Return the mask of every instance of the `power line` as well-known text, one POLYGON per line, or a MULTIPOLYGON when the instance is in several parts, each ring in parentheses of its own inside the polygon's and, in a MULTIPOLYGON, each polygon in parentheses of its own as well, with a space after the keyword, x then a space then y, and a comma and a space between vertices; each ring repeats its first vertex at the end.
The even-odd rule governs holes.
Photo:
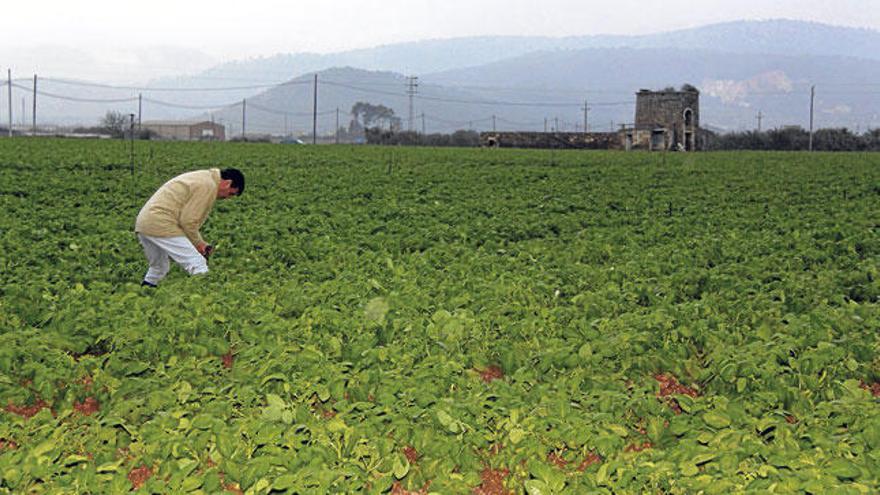
POLYGON ((241 104, 240 101, 231 103, 210 105, 186 105, 162 101, 147 97, 143 97, 143 100, 152 103, 162 106, 173 108, 197 110, 211 110, 221 108, 233 108, 241 104))
POLYGON ((546 94, 550 93, 578 95, 589 94, 633 94, 635 91, 625 90, 589 90, 573 88, 559 87, 560 88, 552 87, 502 86, 478 85, 465 85, 451 84, 447 86, 439 84, 426 84, 425 87, 433 87, 462 89, 496 91, 502 91, 526 93, 537 93, 546 94))
MULTIPOLYGON (((424 100, 451 103, 479 105, 513 106, 530 107, 579 107, 581 102, 520 102, 497 100, 472 100, 449 98, 433 97, 420 94, 413 97, 424 100)), ((370 89, 334 81, 322 81, 326 84, 368 93, 388 95, 402 98, 408 96, 404 93, 400 93, 370 89)), ((635 102, 627 101, 621 101, 619 102, 599 102, 590 104, 597 106, 608 106, 631 105, 635 102)))
MULTIPOLYGON (((43 91, 37 91, 36 94, 58 99, 77 102, 98 103, 120 103, 137 101, 137 97, 110 99, 105 99, 85 98, 65 96, 43 91)), ((11 86, 20 89, 27 91, 32 90, 30 88, 16 84, 11 84, 11 86)))
POLYGON ((526 122, 520 122, 508 120, 501 117, 496 118, 502 122, 511 125, 527 127, 540 127, 544 123, 540 121, 526 122))
POLYGON ((112 89, 142 91, 148 92, 152 91, 159 92, 192 92, 215 91, 235 91, 270 88, 289 85, 308 84, 308 81, 290 81, 243 86, 213 87, 198 87, 194 88, 188 87, 173 88, 163 87, 135 86, 123 86, 72 80, 44 77, 43 80, 50 81, 60 84, 88 87, 96 87, 108 89, 112 89))
POLYGON ((464 126, 465 124, 472 125, 475 123, 489 122, 493 119, 491 117, 480 119, 476 119, 461 121, 452 121, 428 115, 423 116, 429 120, 449 125, 456 126, 464 126))
POLYGON ((345 88, 368 93, 379 94, 401 97, 401 98, 406 96, 405 94, 387 91, 373 90, 347 84, 332 81, 322 80, 322 84, 326 84, 332 86, 344 87, 345 88))

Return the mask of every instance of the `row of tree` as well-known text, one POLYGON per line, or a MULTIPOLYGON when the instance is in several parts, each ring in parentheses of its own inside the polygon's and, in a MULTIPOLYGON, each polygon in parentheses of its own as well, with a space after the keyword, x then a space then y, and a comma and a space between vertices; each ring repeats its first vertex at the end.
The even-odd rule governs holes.
MULTIPOLYGON (((342 142, 364 142, 377 145, 452 146, 472 147, 481 145, 479 132, 460 130, 449 134, 424 134, 402 130, 401 119, 395 115, 394 110, 383 105, 357 101, 350 109, 351 120, 347 129, 342 127, 337 131, 342 142)), ((706 150, 760 150, 801 151, 810 149, 810 132, 797 126, 761 131, 749 131, 720 134, 710 133, 703 142, 706 150)), ((818 151, 880 151, 880 129, 875 129, 859 134, 844 128, 828 128, 816 131, 813 136, 812 149, 818 151)), ((108 112, 97 128, 84 129, 90 131, 109 134, 115 137, 127 137, 130 124, 129 117, 117 112, 108 112)), ((145 133, 136 137, 143 139, 154 137, 145 133)))
MULTIPOLYGON (((800 127, 786 127, 779 129, 774 129, 760 132, 756 131, 737 132, 722 134, 715 134, 708 138, 706 144, 708 150, 766 150, 797 151, 808 150, 810 146, 810 132, 800 127)), ((880 129, 875 129, 859 134, 844 128, 818 129, 813 136, 813 150, 820 151, 880 151, 880 129)))

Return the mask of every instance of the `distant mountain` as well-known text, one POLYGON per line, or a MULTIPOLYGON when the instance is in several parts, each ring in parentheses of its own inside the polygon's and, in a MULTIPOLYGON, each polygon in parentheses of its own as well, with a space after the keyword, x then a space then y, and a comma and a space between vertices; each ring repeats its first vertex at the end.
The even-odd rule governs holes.
MULTIPOLYGON (((292 54, 220 64, 196 76, 158 80, 145 87, 114 87, 40 79, 40 91, 67 98, 39 97, 39 122, 95 122, 108 110, 137 113, 137 95, 142 94, 144 120, 202 117, 219 119, 230 126, 230 136, 241 131, 242 100, 248 98, 246 119, 249 132, 311 132, 312 74, 319 74, 319 133, 333 132, 338 107, 342 126, 348 123, 347 112, 357 100, 389 106, 406 122, 409 109, 405 75, 420 76, 413 112, 424 117, 427 132, 448 131, 461 128, 523 130, 553 129, 572 130, 583 127, 585 99, 589 104, 588 122, 591 130, 608 130, 633 119, 635 91, 691 83, 702 89, 702 123, 721 129, 754 128, 760 111, 762 126, 808 125, 810 85, 817 84, 817 126, 880 127, 877 96, 880 87, 880 32, 795 21, 743 21, 644 36, 524 37, 487 37, 405 43, 327 55, 292 54)), ((16 81, 14 111, 20 99, 30 108, 27 80, 16 81)), ((421 129, 421 117, 414 127, 421 129)))
MULTIPOLYGON (((409 100, 406 91, 407 80, 404 75, 387 71, 369 71, 352 68, 333 68, 318 73, 318 116, 317 129, 319 135, 334 133, 338 109, 339 126, 347 127, 351 119, 349 112, 355 103, 361 102, 384 105, 393 109, 396 116, 402 119, 404 128, 408 128, 409 100)), ((308 74, 248 98, 244 107, 244 117, 247 134, 307 134, 312 132, 314 100, 314 74, 308 74)), ((453 101, 473 101, 481 98, 478 94, 462 89, 428 85, 420 87, 419 96, 414 99, 415 118, 413 123, 414 129, 421 131, 424 117, 424 127, 427 132, 448 132, 463 128, 486 129, 486 111, 483 105, 449 103, 453 101)), ((241 102, 200 115, 199 118, 212 119, 227 126, 227 136, 234 137, 241 134, 243 115, 241 102)))
POLYGON ((842 56, 880 60, 880 31, 842 27, 816 23, 787 20, 740 21, 640 36, 605 35, 562 37, 529 37, 506 36, 458 38, 401 43, 329 54, 293 53, 231 62, 219 65, 192 77, 153 81, 155 86, 180 85, 198 87, 210 82, 281 82, 300 75, 330 68, 350 66, 368 70, 387 70, 409 75, 418 75, 486 64, 539 51, 597 48, 671 48, 718 51, 732 53, 745 53, 842 56))
POLYGON ((532 88, 530 97, 534 100, 544 93, 547 102, 556 91, 541 88, 570 88, 566 93, 580 90, 582 97, 589 100, 597 121, 626 118, 631 121, 633 113, 621 114, 617 102, 634 101, 634 93, 642 88, 656 89, 690 83, 702 90, 701 106, 702 122, 721 128, 753 128, 757 114, 761 112, 764 126, 808 125, 810 89, 817 84, 816 121, 821 126, 880 126, 880 108, 877 98, 880 87, 880 61, 834 56, 810 56, 762 55, 674 49, 639 49, 619 48, 545 52, 535 53, 478 67, 443 72, 424 76, 423 81, 447 87, 461 87, 485 97, 503 95, 510 87, 532 88))
MULTIPOLYGON (((415 130, 422 130, 421 114, 425 114, 425 131, 433 132, 472 128, 478 130, 542 130, 546 127, 570 131, 583 130, 583 101, 589 102, 588 125, 591 130, 606 131, 634 121, 635 93, 641 88, 658 89, 690 83, 701 89, 701 124, 720 130, 755 128, 759 111, 764 128, 792 125, 808 126, 811 85, 818 83, 815 114, 817 127, 880 128, 880 108, 876 99, 880 74, 880 62, 844 57, 734 54, 695 50, 618 48, 539 52, 482 66, 424 75, 414 99, 415 130)), ((387 105, 408 125, 409 101, 406 95, 406 76, 397 73, 346 68, 319 72, 318 133, 331 133, 335 126, 336 108, 340 109, 340 124, 346 126, 349 120, 348 111, 356 101, 387 105)), ((248 98, 246 116, 248 133, 307 133, 312 131, 313 75, 307 75, 248 98)), ((213 112, 213 116, 232 126, 230 134, 241 133, 241 104, 213 112)))

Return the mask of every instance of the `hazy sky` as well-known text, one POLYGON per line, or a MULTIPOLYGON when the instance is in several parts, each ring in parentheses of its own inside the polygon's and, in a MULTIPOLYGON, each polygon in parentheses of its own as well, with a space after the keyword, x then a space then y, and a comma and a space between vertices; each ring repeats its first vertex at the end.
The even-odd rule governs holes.
MULTIPOLYGON (((96 70, 134 64, 133 50, 165 45, 176 49, 150 52, 154 72, 178 71, 183 67, 195 70, 220 60, 301 51, 329 52, 403 41, 478 35, 536 35, 641 34, 733 20, 783 18, 818 21, 832 24, 880 29, 880 0, 661 0, 604 0, 600 2, 581 0, 341 0, 309 1, 253 0, 242 2, 190 0, 151 0, 147 2, 128 2, 116 0, 42 0, 6 3, 0 20, 0 68, 12 64, 18 72, 58 69, 59 63, 71 66, 89 64, 96 70)), ((145 66, 142 53, 138 63, 145 66)))

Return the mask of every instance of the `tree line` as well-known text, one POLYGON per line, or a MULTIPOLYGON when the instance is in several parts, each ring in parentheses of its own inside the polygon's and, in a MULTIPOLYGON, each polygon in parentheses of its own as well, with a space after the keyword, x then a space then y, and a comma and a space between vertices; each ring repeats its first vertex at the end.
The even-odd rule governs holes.
MULTIPOLYGON (((347 127, 341 127, 337 131, 345 142, 364 142, 368 144, 389 145, 477 147, 481 145, 479 132, 471 130, 458 130, 448 134, 440 133, 426 134, 402 130, 402 122, 392 109, 383 105, 358 101, 351 107, 351 119, 347 127)), ((703 143, 706 151, 742 150, 774 151, 805 151, 810 149, 810 132, 796 125, 763 131, 746 131, 723 133, 707 132, 703 143)), ((814 131, 812 149, 816 151, 880 151, 880 128, 858 133, 845 128, 825 128, 814 131)), ((129 124, 128 117, 116 112, 108 112, 97 127, 80 129, 109 134, 114 137, 126 137, 129 124)), ((142 131, 136 138, 149 139, 153 137, 149 131, 142 131)))
MULTIPOLYGON (((801 151, 808 150, 810 146, 810 132, 800 127, 786 127, 764 131, 748 131, 719 134, 712 134, 706 141, 707 150, 758 150, 801 151)), ((813 137, 813 151, 880 151, 880 129, 873 129, 860 134, 853 132, 846 128, 828 128, 815 131, 813 137)))

